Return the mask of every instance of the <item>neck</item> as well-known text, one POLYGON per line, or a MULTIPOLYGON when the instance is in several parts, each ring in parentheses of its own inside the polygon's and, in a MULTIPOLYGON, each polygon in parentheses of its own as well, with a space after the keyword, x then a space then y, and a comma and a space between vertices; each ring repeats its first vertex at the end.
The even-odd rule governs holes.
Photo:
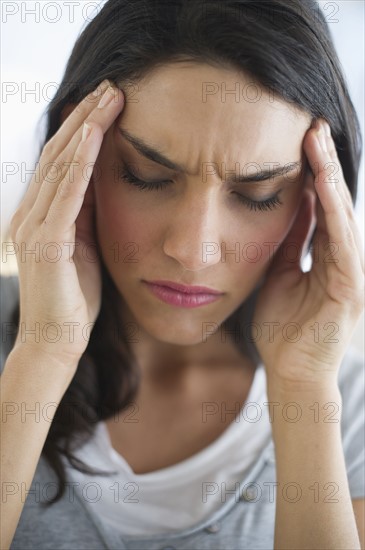
POLYGON ((148 380, 152 383, 167 382, 177 385, 181 383, 185 384, 187 379, 204 376, 208 377, 219 369, 241 369, 250 364, 248 368, 252 368, 252 364, 249 360, 237 347, 230 335, 223 339, 219 330, 204 341, 191 345, 181 345, 169 343, 155 338, 145 331, 137 321, 125 303, 122 312, 123 323, 134 323, 130 326, 138 326, 137 341, 129 343, 130 349, 140 367, 143 379, 148 380))

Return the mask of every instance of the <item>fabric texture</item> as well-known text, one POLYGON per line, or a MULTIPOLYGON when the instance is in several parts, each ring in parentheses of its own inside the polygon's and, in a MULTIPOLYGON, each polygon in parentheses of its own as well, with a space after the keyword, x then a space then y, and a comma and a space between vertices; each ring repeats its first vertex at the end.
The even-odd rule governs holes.
MULTIPOLYGON (((41 503, 47 501, 55 494, 57 477, 44 458, 40 458, 30 490, 24 497, 25 503, 10 549, 15 550, 35 549, 40 550, 97 550, 101 549, 158 550, 190 549, 195 550, 219 550, 258 549, 267 550, 273 547, 274 539, 276 480, 274 445, 271 436, 249 467, 242 474, 235 492, 228 491, 219 506, 205 518, 188 527, 173 533, 143 535, 144 516, 140 518, 141 534, 126 535, 106 521, 91 504, 89 493, 85 491, 85 486, 70 479, 67 484, 66 492, 60 501, 48 508, 42 507, 41 503)), ((350 493, 352 498, 365 498, 365 458, 364 359, 356 350, 349 348, 341 364, 338 381, 343 403, 341 419, 341 433, 350 493)), ((9 328, 8 321, 11 310, 17 299, 18 287, 16 277, 1 277, 0 296, 2 311, 1 371, 10 349, 9 339, 6 335, 9 328)), ((94 476, 90 476, 89 481, 93 481, 94 476)), ((111 486, 114 478, 109 478, 111 486)))
POLYGON ((219 422, 222 414, 226 414, 231 421, 219 437, 199 452, 174 465, 143 474, 136 474, 125 459, 113 449, 106 424, 100 421, 96 426, 94 436, 75 452, 76 456, 89 465, 105 471, 115 471, 114 477, 92 476, 75 469, 64 460, 71 480, 78 482, 89 490, 89 496, 84 494, 85 500, 102 519, 121 534, 132 535, 155 535, 161 533, 174 533, 193 526, 208 517, 221 507, 223 501, 236 491, 240 480, 252 467, 261 451, 268 445, 271 437, 271 428, 267 403, 264 368, 261 364, 257 369, 248 395, 242 408, 236 403, 237 407, 228 412, 214 403, 207 402, 204 407, 205 415, 213 415, 219 422))

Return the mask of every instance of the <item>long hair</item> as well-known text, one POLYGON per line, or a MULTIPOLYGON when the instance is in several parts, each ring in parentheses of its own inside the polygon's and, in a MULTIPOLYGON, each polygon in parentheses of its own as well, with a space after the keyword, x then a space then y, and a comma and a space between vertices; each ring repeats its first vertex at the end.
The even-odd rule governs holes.
MULTIPOLYGON (((45 114, 47 118, 46 133, 41 149, 59 128, 62 110, 67 104, 79 102, 106 78, 122 89, 137 82, 160 64, 193 61, 237 70, 287 102, 316 118, 323 117, 329 122, 347 185, 355 202, 362 143, 359 124, 325 18, 314 0, 165 0, 108 0, 92 21, 85 27, 75 43, 61 83, 45 114)), ((130 405, 139 387, 140 373, 131 353, 125 327, 116 336, 115 327, 122 327, 117 289, 102 261, 102 304, 86 350, 79 362, 78 368, 57 409, 42 451, 59 479, 58 493, 46 505, 52 504, 64 496, 66 477, 61 454, 77 469, 91 474, 100 473, 73 457, 73 450, 92 436, 96 422, 109 418, 130 405)), ((255 295, 254 291, 223 324, 228 333, 249 319, 254 307, 255 295)), ((255 348, 247 334, 245 339, 239 338, 237 345, 242 352, 255 354, 255 348)), ((19 302, 14 309, 12 319, 15 324, 19 324, 19 302)))

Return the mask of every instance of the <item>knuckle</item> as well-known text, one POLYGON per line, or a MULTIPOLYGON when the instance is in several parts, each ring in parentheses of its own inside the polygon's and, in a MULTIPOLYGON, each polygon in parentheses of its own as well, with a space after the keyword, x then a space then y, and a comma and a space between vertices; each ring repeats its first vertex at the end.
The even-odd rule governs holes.
POLYGON ((15 236, 24 219, 24 214, 23 212, 19 207, 14 213, 11 218, 9 226, 10 230, 12 236, 15 236))
POLYGON ((84 151, 77 150, 74 155, 73 162, 74 170, 69 172, 69 176, 72 182, 74 179, 81 178, 84 173, 86 172, 86 168, 88 165, 86 156, 86 152, 84 151))
POLYGON ((103 135, 103 130, 101 124, 96 120, 95 119, 95 115, 91 114, 85 121, 92 129, 94 135, 98 133, 103 135))
POLYGON ((76 177, 71 180, 68 178, 63 179, 59 185, 56 192, 56 196, 58 201, 67 201, 73 198, 80 196, 80 193, 78 193, 77 188, 78 174, 76 177))
POLYGON ((79 178, 82 177, 80 174, 76 174, 76 176, 74 179, 70 180, 67 178, 63 180, 57 191, 58 199, 64 201, 71 200, 77 198, 81 198, 84 196, 79 189, 78 182, 79 178))
POLYGON ((56 162, 51 162, 53 163, 49 163, 49 165, 44 167, 44 172, 43 177, 44 175, 44 181, 53 182, 62 174, 62 168, 60 164, 56 162))
POLYGON ((82 102, 78 104, 75 108, 75 113, 79 116, 84 116, 85 112, 85 107, 87 104, 87 102, 82 101, 82 102))
POLYGON ((45 157, 51 156, 55 150, 55 136, 54 136, 44 145, 42 153, 42 156, 47 156, 45 157))
POLYGON ((65 200, 68 197, 69 193, 69 187, 66 180, 62 180, 60 184, 59 184, 57 188, 56 195, 57 199, 61 201, 65 200))
POLYGON ((49 213, 47 215, 42 221, 39 228, 39 234, 40 238, 41 238, 48 233, 50 228, 49 227, 50 218, 49 213))
POLYGON ((11 236, 12 236, 13 242, 21 243, 22 242, 28 239, 29 239, 29 231, 27 231, 27 229, 24 221, 14 232, 11 236))
POLYGON ((80 167, 85 160, 84 161, 83 155, 78 148, 75 152, 73 159, 73 164, 76 168, 76 169, 80 167))

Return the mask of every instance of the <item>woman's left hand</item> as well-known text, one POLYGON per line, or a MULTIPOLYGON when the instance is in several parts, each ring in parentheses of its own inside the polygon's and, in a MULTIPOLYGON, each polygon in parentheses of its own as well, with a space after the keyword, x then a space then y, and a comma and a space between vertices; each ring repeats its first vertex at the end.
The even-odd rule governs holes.
POLYGON ((268 382, 273 380, 284 388, 296 390, 327 387, 337 383, 338 370, 364 306, 363 286, 364 276, 364 257, 362 240, 355 219, 351 196, 345 181, 328 123, 322 119, 313 128, 309 129, 304 138, 303 147, 313 172, 309 173, 299 211, 290 231, 275 256, 269 268, 259 294, 253 319, 261 335, 255 342, 266 370, 268 382), (300 257, 308 244, 314 219, 314 208, 317 225, 312 246, 312 266, 309 272, 303 272, 300 265, 300 257), (301 251, 295 261, 289 256, 294 247, 301 251), (320 142, 327 144, 327 152, 321 147, 320 142))

